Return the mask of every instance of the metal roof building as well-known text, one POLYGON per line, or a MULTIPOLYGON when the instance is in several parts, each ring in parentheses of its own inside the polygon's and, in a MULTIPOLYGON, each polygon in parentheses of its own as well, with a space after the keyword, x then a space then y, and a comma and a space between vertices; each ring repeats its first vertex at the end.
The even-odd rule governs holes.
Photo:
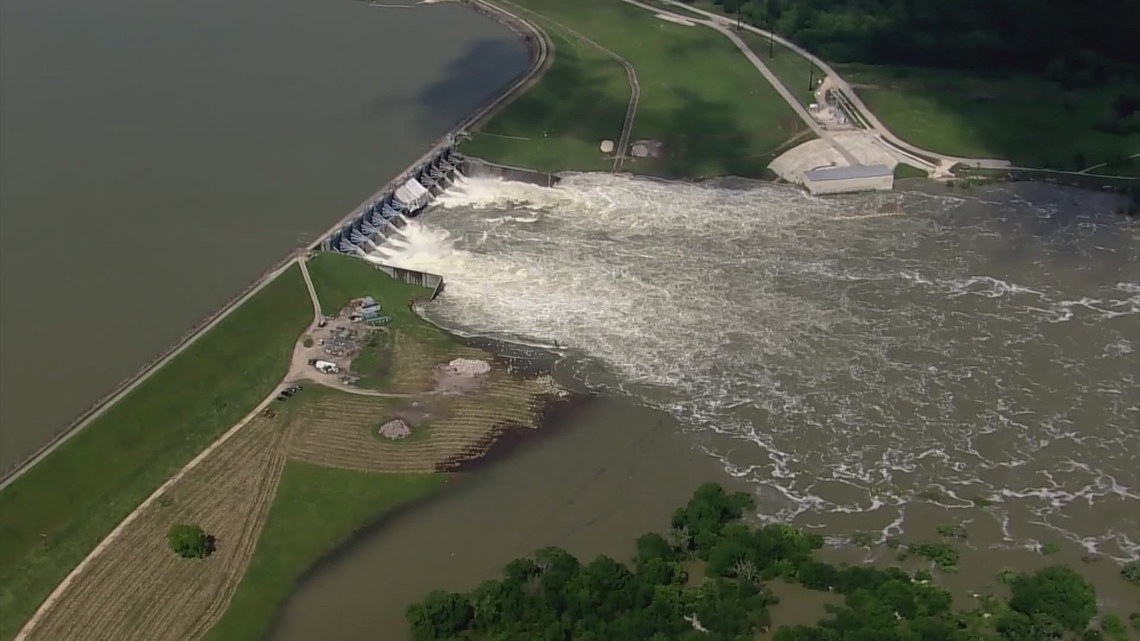
POLYGON ((890 191, 893 187, 893 170, 885 165, 855 165, 854 166, 828 167, 804 171, 804 185, 812 195, 821 194, 849 193, 867 191, 890 191))

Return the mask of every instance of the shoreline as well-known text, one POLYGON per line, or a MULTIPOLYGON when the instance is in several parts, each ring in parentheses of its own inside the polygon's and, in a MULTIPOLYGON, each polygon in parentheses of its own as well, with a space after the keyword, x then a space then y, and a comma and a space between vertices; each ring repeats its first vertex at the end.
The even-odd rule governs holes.
POLYGON ((520 451, 538 445, 549 437, 566 429, 578 414, 592 406, 598 399, 594 394, 574 394, 565 398, 546 398, 536 428, 508 426, 479 457, 460 462, 454 469, 441 470, 447 477, 446 483, 436 491, 417 500, 403 504, 374 516, 362 524, 347 537, 332 544, 323 555, 309 566, 294 583, 287 598, 275 609, 267 638, 273 638, 280 625, 285 605, 301 587, 327 568, 351 557, 355 548, 389 526, 393 522, 406 518, 420 510, 445 500, 452 491, 463 486, 471 475, 520 451))
POLYGON ((318 248, 321 241, 360 213, 363 207, 407 179, 412 171, 445 146, 456 135, 492 116, 495 110, 524 90, 548 64, 548 48, 545 37, 537 27, 505 10, 481 0, 465 0, 459 4, 499 22, 524 39, 531 56, 531 65, 466 118, 455 125, 403 171, 389 181, 350 212, 342 217, 303 248, 292 251, 211 314, 196 323, 171 345, 142 366, 133 374, 122 380, 46 442, 26 457, 12 464, 0 474, 1 492, 70 439, 79 433, 191 345, 283 272, 306 253, 318 248), (525 38, 528 29, 533 40, 525 38))

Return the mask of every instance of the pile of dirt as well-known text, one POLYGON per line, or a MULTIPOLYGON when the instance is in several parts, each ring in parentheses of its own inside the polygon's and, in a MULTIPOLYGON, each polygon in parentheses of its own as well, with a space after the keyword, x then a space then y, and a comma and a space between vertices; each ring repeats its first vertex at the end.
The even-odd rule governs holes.
POLYGON ((410 426, 403 419, 396 419, 387 422, 380 426, 378 431, 381 436, 393 440, 399 440, 410 436, 411 432, 410 426))
POLYGON ((473 359, 457 358, 447 364, 453 374, 464 376, 475 376, 489 372, 492 366, 486 361, 473 359))

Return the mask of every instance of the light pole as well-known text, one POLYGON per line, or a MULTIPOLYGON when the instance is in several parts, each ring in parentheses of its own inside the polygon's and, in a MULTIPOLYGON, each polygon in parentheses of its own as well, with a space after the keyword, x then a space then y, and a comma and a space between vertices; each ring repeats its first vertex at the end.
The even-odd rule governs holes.
POLYGON ((814 88, 814 64, 809 54, 808 58, 809 64, 809 77, 808 90, 813 92, 814 88))

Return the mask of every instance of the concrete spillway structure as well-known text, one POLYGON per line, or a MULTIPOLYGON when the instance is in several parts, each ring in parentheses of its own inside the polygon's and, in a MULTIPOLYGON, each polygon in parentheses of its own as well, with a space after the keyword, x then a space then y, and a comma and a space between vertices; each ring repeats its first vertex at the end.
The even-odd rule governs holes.
POLYGON ((365 204, 338 229, 330 234, 321 244, 322 249, 360 256, 366 256, 399 234, 399 230, 407 223, 407 219, 415 216, 454 182, 458 170, 465 158, 455 150, 454 144, 448 144, 420 164, 411 168, 393 183, 396 187, 387 189, 376 199, 365 204))

